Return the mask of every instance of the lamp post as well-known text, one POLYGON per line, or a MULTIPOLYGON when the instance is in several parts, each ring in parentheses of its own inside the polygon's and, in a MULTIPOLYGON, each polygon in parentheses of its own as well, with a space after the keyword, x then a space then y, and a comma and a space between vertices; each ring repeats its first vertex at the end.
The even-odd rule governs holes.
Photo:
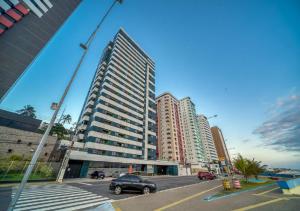
POLYGON ((12 211, 14 208, 24 188, 33 169, 42 150, 56 119, 57 115, 72 84, 78 72, 87 53, 91 44, 95 37, 101 25, 110 12, 117 2, 121 4, 124 0, 114 0, 112 4, 100 21, 85 43, 80 43, 79 46, 83 49, 83 53, 73 73, 71 78, 68 83, 59 102, 55 108, 53 109, 55 110, 48 126, 40 141, 40 142, 24 175, 15 195, 12 199, 8 208, 8 211, 12 211))
POLYGON ((215 118, 219 116, 216 114, 214 115, 206 118, 208 119, 215 118))

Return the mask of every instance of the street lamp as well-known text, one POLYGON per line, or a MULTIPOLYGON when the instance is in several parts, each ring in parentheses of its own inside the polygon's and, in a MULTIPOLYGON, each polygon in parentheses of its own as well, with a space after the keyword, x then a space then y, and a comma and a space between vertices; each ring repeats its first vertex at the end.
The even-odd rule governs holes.
POLYGON ((219 116, 216 114, 214 115, 207 118, 208 119, 215 118, 219 116))
POLYGON ((55 106, 54 112, 50 122, 46 130, 41 139, 39 144, 25 173, 19 186, 15 195, 12 199, 8 208, 8 211, 12 211, 14 208, 26 184, 31 173, 42 150, 56 119, 57 115, 72 84, 75 78, 88 51, 90 46, 96 35, 101 25, 117 2, 121 4, 124 0, 114 0, 112 4, 100 21, 85 43, 81 43, 79 44, 82 49, 83 49, 83 53, 76 67, 70 80, 67 85, 61 98, 60 99, 59 103, 55 106))

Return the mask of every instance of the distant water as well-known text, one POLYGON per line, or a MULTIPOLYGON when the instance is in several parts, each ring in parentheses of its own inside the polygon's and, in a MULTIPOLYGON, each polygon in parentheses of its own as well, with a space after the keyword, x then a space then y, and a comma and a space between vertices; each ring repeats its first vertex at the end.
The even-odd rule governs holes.
POLYGON ((262 183, 266 182, 266 180, 253 178, 248 179, 249 182, 254 183, 262 183))

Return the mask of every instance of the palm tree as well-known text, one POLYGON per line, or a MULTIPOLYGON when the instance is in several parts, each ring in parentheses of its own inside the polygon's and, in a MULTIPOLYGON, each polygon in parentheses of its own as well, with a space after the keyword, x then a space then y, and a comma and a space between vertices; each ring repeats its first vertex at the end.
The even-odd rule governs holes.
POLYGON ((246 180, 247 181, 248 181, 248 177, 252 174, 251 169, 250 163, 251 161, 247 159, 246 159, 239 154, 237 158, 235 158, 233 163, 234 163, 235 168, 239 170, 243 175, 246 180))
POLYGON ((261 161, 255 161, 253 157, 253 160, 250 161, 250 170, 252 174, 253 175, 254 175, 256 179, 258 179, 258 175, 264 172, 265 170, 266 169, 262 166, 261 165, 261 161))
POLYGON ((72 120, 72 118, 70 114, 66 114, 68 115, 63 115, 61 119, 61 122, 59 122, 63 125, 66 123, 70 124, 72 120))
POLYGON ((21 115, 30 117, 35 118, 36 118, 36 111, 34 107, 30 105, 26 105, 22 108, 24 109, 22 109, 15 111, 21 115))

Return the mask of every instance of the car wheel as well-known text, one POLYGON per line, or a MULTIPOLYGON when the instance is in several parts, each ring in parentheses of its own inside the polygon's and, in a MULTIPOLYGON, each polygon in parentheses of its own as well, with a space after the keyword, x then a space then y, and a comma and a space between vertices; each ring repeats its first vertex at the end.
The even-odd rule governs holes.
POLYGON ((114 192, 117 196, 118 195, 121 194, 122 190, 120 186, 116 186, 114 192))
POLYGON ((104 176, 101 176, 101 179, 104 179, 104 176))
POLYGON ((149 187, 144 187, 143 192, 143 194, 149 194, 150 192, 150 191, 149 187))

